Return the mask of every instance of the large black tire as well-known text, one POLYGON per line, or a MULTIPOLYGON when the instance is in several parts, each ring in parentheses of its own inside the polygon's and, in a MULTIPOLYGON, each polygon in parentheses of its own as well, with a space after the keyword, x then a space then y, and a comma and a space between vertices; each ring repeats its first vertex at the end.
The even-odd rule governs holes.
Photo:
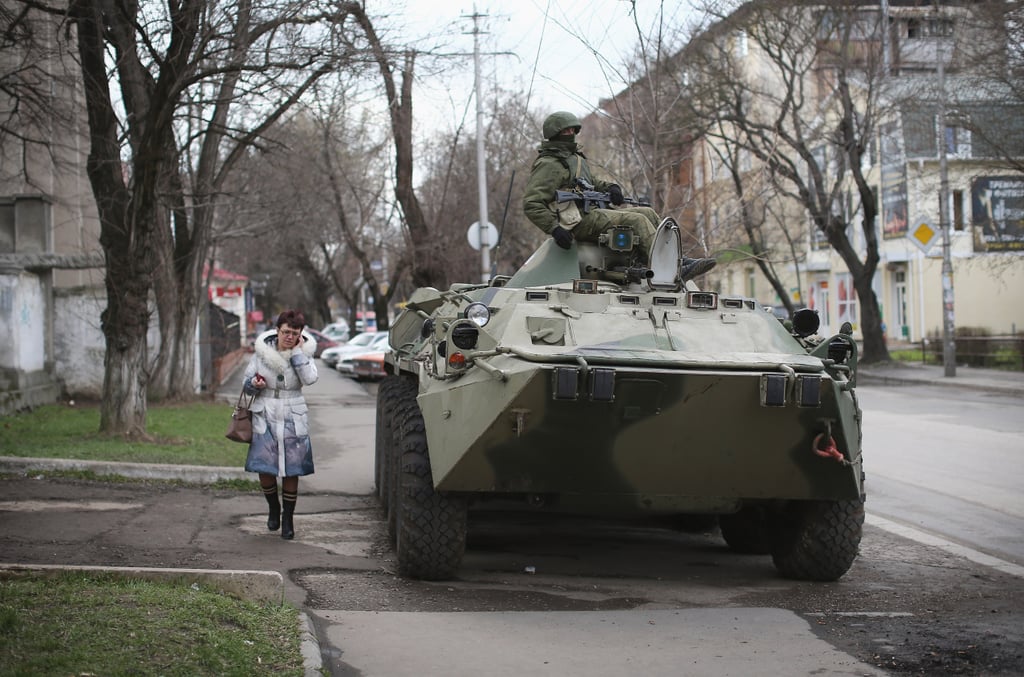
POLYGON ((413 426, 422 431, 423 427, 422 419, 416 417, 419 413, 416 397, 418 390, 417 382, 408 378, 403 378, 394 386, 390 399, 390 424, 385 433, 385 448, 387 456, 385 463, 385 476, 383 482, 386 490, 382 500, 385 507, 387 531, 391 543, 396 545, 397 531, 397 506, 402 458, 403 425, 410 420, 413 426))
POLYGON ((465 551, 467 530, 467 504, 461 497, 434 490, 423 417, 415 401, 416 393, 402 390, 399 397, 402 402, 395 410, 401 416, 397 446, 401 456, 401 463, 398 469, 398 490, 393 508, 396 516, 396 550, 400 575, 425 580, 443 580, 452 578, 456 575, 465 551))
POLYGON ((383 508, 387 510, 387 489, 386 484, 389 455, 390 432, 393 424, 392 419, 394 400, 394 391, 400 385, 401 377, 397 376, 389 376, 383 380, 378 390, 376 409, 374 469, 375 487, 375 493, 380 500, 383 508))
POLYGON ((852 565, 857 555, 862 536, 865 513, 863 499, 838 501, 804 501, 791 503, 782 513, 773 539, 772 552, 773 561, 778 571, 787 578, 815 581, 835 581, 844 575, 852 565))
POLYGON ((756 554, 763 555, 771 553, 772 539, 772 525, 770 516, 766 509, 758 506, 744 507, 736 513, 719 516, 719 525, 722 536, 729 548, 735 552, 743 554, 756 554))

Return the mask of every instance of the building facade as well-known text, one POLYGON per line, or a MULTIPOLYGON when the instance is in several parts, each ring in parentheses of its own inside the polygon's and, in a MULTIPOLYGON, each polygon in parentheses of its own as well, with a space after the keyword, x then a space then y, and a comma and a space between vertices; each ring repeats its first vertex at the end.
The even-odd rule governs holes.
MULTIPOLYGON (((672 172, 680 184, 675 193, 688 198, 672 212, 720 261, 704 283, 724 293, 753 297, 766 306, 794 305, 818 310, 824 332, 834 332, 847 321, 861 337, 861 304, 850 268, 821 230, 823 222, 844 224, 851 248, 861 261, 869 261, 876 246, 878 259, 869 284, 879 306, 885 338, 890 345, 941 336, 945 315, 952 312, 955 326, 1006 336, 1024 331, 1024 102, 1019 98, 1022 69, 1020 34, 1007 29, 1007 20, 986 3, 928 4, 893 2, 886 6, 863 3, 778 4, 748 3, 695 37, 670 65, 683 85, 678 98, 695 100, 679 114, 687 143, 672 172), (839 136, 846 125, 859 127, 847 138, 864 146, 858 169, 873 194, 873 238, 866 237, 864 205, 839 136), (803 42, 767 44, 773 20, 791 32, 800 15, 811 28, 803 42), (771 132, 781 137, 799 131, 811 160, 802 161, 799 153, 772 155, 771 132), (827 207, 837 218, 812 213, 799 189, 837 191, 827 207), (736 86, 736 77, 752 82, 740 97, 751 119, 735 118, 722 92, 736 86), (943 224, 948 232, 954 303, 949 309, 943 303, 943 224), (852 91, 854 113, 844 119, 837 97, 852 91), (799 124, 771 117, 780 110, 805 117, 799 124), (844 59, 845 91, 838 88, 838 59, 844 59), (797 182, 781 181, 788 169, 798 176, 797 182), (784 96, 803 97, 799 110, 784 96), (719 105, 701 108, 700 97, 719 105), (789 71, 777 67, 784 53, 789 71), (779 280, 773 287, 765 269, 779 280)), ((622 109, 625 92, 610 103, 622 109)))

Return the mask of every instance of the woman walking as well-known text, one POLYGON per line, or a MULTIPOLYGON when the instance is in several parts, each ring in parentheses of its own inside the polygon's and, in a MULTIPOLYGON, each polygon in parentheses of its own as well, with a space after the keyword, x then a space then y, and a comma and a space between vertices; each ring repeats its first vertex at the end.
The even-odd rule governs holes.
POLYGON ((244 470, 258 473, 260 483, 269 507, 267 526, 271 532, 281 528, 281 538, 289 540, 294 538, 293 516, 297 501, 299 476, 312 474, 314 469, 308 422, 308 408, 302 393, 302 387, 317 382, 318 374, 313 359, 316 346, 316 340, 305 331, 305 319, 301 312, 287 309, 278 316, 276 328, 264 332, 254 341, 255 352, 244 374, 243 388, 246 394, 256 396, 251 407, 253 432, 244 470), (277 477, 281 477, 281 502, 278 497, 277 477))

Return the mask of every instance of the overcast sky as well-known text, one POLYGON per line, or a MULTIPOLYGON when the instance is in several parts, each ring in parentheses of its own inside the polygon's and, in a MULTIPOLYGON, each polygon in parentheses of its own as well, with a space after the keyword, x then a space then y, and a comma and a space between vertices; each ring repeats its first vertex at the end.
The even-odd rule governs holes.
MULTIPOLYGON (((485 87, 496 79, 506 88, 529 92, 532 111, 569 110, 582 117, 593 110, 600 100, 624 89, 623 63, 636 48, 638 35, 631 12, 633 3, 628 0, 510 0, 368 0, 367 7, 372 16, 384 16, 384 24, 393 31, 387 38, 417 45, 422 50, 473 55, 474 9, 480 30, 481 71, 485 87)), ((437 126, 454 127, 464 116, 471 126, 475 121, 472 58, 467 57, 443 75, 431 76, 427 64, 417 66, 416 109, 419 133, 428 133, 437 126)), ((649 34, 658 26, 659 16, 666 26, 682 26, 688 19, 689 1, 637 0, 637 22, 644 33, 649 34)))

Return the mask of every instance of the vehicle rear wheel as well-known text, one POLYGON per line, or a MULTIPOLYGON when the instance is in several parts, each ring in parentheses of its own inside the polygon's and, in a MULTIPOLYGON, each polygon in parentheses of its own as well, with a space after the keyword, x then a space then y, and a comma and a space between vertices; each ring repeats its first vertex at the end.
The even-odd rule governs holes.
POLYGON ((380 500, 383 508, 387 510, 387 468, 390 456, 388 449, 393 418, 393 409, 395 401, 395 390, 401 385, 401 377, 395 376, 389 376, 381 384, 378 390, 376 410, 375 447, 374 471, 375 483, 375 493, 380 500))
POLYGON ((774 533, 772 552, 773 562, 780 573, 787 578, 816 581, 835 581, 844 575, 852 565, 857 555, 862 535, 865 514, 863 499, 838 501, 801 501, 790 504, 781 514, 778 526, 774 533))
POLYGON ((770 516, 764 508, 759 506, 748 506, 735 513, 719 516, 719 525, 722 536, 729 548, 735 552, 743 554, 758 554, 762 555, 771 553, 772 535, 772 526, 770 516))
MULTIPOLYGON (((385 432, 385 449, 387 456, 383 481, 386 490, 382 501, 385 505, 388 536, 392 544, 396 543, 396 526, 400 471, 402 462, 402 427, 412 414, 419 414, 416 398, 418 387, 416 381, 403 377, 396 383, 392 392, 389 425, 385 432)), ((423 428, 422 419, 412 418, 412 425, 422 432, 423 428)))
POLYGON ((455 577, 465 551, 467 528, 467 505, 462 497, 434 490, 423 417, 415 401, 415 391, 402 391, 400 398, 402 402, 397 410, 401 413, 396 450, 400 454, 401 464, 397 469, 398 489, 394 507, 398 568, 401 575, 424 580, 442 580, 455 577))
POLYGON ((718 516, 713 514, 678 514, 672 520, 672 528, 678 531, 689 533, 700 533, 713 531, 718 522, 718 516))

